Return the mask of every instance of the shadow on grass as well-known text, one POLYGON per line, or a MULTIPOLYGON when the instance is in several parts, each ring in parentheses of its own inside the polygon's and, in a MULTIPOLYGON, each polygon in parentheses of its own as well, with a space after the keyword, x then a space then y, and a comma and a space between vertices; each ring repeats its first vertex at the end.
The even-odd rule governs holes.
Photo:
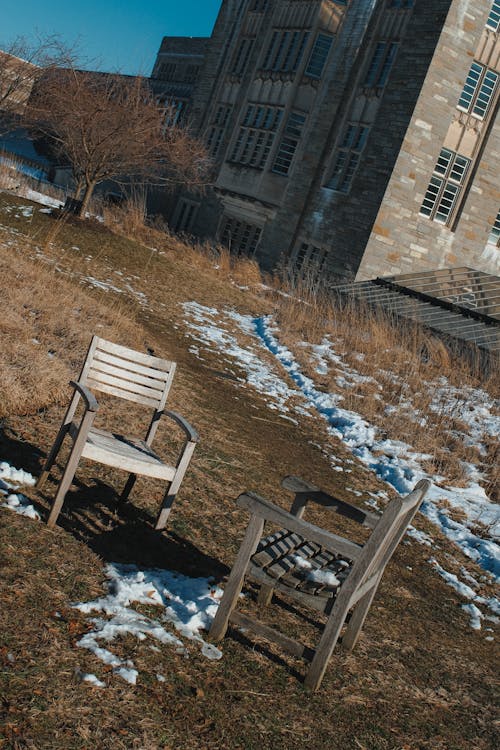
MULTIPOLYGON (((131 564, 144 569, 149 568, 170 569, 191 577, 212 577, 219 582, 231 571, 218 559, 205 553, 187 539, 176 532, 176 508, 174 503, 169 527, 162 531, 155 531, 153 527, 154 519, 152 513, 134 503, 133 492, 127 503, 119 503, 119 493, 126 479, 125 473, 111 477, 111 481, 116 482, 116 488, 93 473, 85 461, 80 467, 66 498, 56 525, 91 549, 105 562, 131 564)), ((4 430, 0 424, 0 458, 38 477, 45 459, 43 452, 11 431, 4 430)), ((304 677, 287 658, 280 655, 264 640, 253 641, 237 628, 230 626, 231 639, 248 649, 262 654, 272 662, 282 667, 292 676, 301 681, 304 677)), ((45 522, 58 486, 62 465, 57 461, 42 491, 30 489, 27 494, 45 522)), ((318 628, 318 622, 280 597, 274 605, 318 628)), ((255 591, 246 587, 249 594, 255 599, 255 591)), ((183 503, 189 502, 189 497, 183 497, 183 503)))
MULTIPOLYGON (((228 568, 215 558, 206 554, 189 541, 175 532, 176 518, 176 507, 174 503, 169 526, 161 532, 153 529, 153 515, 134 503, 134 492, 127 503, 119 504, 118 493, 110 483, 94 475, 95 464, 81 462, 58 519, 57 525, 90 548, 104 561, 133 564, 139 567, 151 567, 172 569, 190 576, 213 576, 219 580, 228 573, 228 568)), ((4 425, 0 425, 0 458, 16 468, 22 468, 38 478, 45 459, 45 454, 30 442, 22 439, 18 433, 4 425)), ((57 489, 63 463, 58 460, 42 490, 33 489, 23 490, 45 522, 57 489)), ((110 479, 120 492, 126 478, 126 473, 117 474, 110 479)), ((183 497, 184 503, 189 502, 189 497, 183 497)))

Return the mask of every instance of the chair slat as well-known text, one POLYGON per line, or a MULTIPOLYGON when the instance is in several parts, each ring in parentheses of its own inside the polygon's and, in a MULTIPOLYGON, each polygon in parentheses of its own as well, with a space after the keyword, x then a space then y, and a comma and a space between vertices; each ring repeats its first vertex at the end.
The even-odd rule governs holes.
POLYGON ((137 438, 123 436, 94 428, 90 431, 82 453, 82 457, 98 461, 107 465, 148 476, 171 481, 175 475, 175 468, 165 464, 151 449, 144 441, 137 438))
POLYGON ((97 350, 94 354, 94 359, 114 366, 120 369, 124 369, 133 372, 154 378, 164 382, 166 381, 170 372, 175 366, 173 362, 168 362, 168 367, 162 368, 147 366, 141 364, 128 359, 121 358, 100 350, 97 350))
POLYGON ((122 390, 148 397, 159 402, 163 394, 163 391, 145 386, 117 377, 100 372, 91 367, 87 375, 88 382, 92 381, 98 385, 93 386, 99 389, 99 384, 104 384, 114 386, 122 390))
POLYGON ((139 363, 148 367, 158 368, 163 367, 169 370, 172 364, 170 361, 151 355, 136 351, 127 347, 96 337, 96 351, 102 351, 111 353, 129 361, 139 363))
POLYGON ((157 408, 159 401, 157 398, 151 398, 135 393, 91 379, 87 379, 88 386, 107 394, 150 407, 157 408))
POLYGON ((94 358, 94 361, 92 362, 91 371, 100 372, 111 375, 130 382, 145 385, 162 393, 165 387, 166 377, 162 380, 153 378, 112 365, 100 361, 94 358))
MULTIPOLYGON (((254 554, 252 560, 263 567, 273 563, 283 557, 298 546, 304 543, 304 539, 297 534, 293 534, 285 531, 285 534, 280 534, 278 539, 273 540, 270 544, 265 544, 264 548, 254 554)), ((267 538, 264 543, 270 538, 267 538)))

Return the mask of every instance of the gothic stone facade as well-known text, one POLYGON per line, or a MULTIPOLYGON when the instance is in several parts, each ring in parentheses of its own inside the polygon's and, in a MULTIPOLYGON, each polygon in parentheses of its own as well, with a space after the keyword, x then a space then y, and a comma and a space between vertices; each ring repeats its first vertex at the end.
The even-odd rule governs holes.
POLYGON ((500 2, 487 0, 224 0, 191 98, 189 116, 192 128, 205 139, 216 166, 214 189, 202 199, 181 194, 169 214, 174 229, 220 240, 237 252, 255 255, 266 269, 287 261, 302 271, 310 267, 335 276, 362 278, 455 265, 467 265, 498 274, 500 218, 498 97, 500 2))

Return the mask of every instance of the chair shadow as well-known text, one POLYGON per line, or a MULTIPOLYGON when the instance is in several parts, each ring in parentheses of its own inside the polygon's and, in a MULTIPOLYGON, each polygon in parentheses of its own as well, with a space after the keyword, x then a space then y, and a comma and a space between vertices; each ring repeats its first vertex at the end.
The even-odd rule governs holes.
MULTIPOLYGON (((153 516, 133 502, 133 496, 125 503, 119 503, 119 495, 113 487, 98 477, 91 477, 83 482, 75 476, 58 519, 57 525, 97 554, 103 561, 134 565, 140 568, 170 569, 191 577, 205 577, 220 581, 230 573, 230 569, 217 558, 204 552, 188 540, 175 532, 171 527, 157 532, 153 527, 153 516)), ((0 459, 38 476, 46 455, 37 447, 29 442, 7 434, 0 423, 0 459)), ((235 626, 230 626, 231 637, 244 646, 265 655, 269 660, 283 668, 292 676, 302 682, 304 676, 284 658, 277 654, 263 641, 254 642, 235 626)), ((43 523, 47 518, 57 487, 57 480, 50 475, 43 490, 30 489, 27 493, 30 501, 39 512, 43 523)), ((317 622, 279 596, 275 604, 316 626, 317 622)), ((57 465, 57 474, 62 469, 57 465)))
POLYGON ((241 645, 246 649, 262 655, 271 662, 283 669, 291 676, 300 682, 304 682, 304 674, 286 660, 286 658, 273 651, 268 643, 262 640, 253 640, 247 636, 243 631, 231 624, 228 626, 228 633, 232 639, 241 645))
MULTIPOLYGON (((128 502, 120 504, 118 494, 112 486, 98 477, 82 480, 75 476, 56 524, 94 551, 104 562, 117 562, 131 564, 141 567, 170 568, 189 576, 223 578, 230 571, 221 561, 203 552, 188 540, 176 533, 171 526, 162 531, 154 531, 152 515, 134 503, 133 493, 128 502)), ((0 423, 0 460, 5 460, 12 466, 30 472, 35 478, 40 474, 46 455, 36 446, 19 438, 15 432, 3 429, 0 423)), ((42 490, 21 488, 45 522, 57 489, 56 477, 60 476, 61 466, 56 463, 51 474, 42 490)))
POLYGON ((20 468, 34 475, 38 475, 40 471, 40 462, 45 457, 44 453, 30 442, 22 440, 13 433, 12 436, 4 428, 0 419, 0 460, 5 461, 16 468, 20 468))

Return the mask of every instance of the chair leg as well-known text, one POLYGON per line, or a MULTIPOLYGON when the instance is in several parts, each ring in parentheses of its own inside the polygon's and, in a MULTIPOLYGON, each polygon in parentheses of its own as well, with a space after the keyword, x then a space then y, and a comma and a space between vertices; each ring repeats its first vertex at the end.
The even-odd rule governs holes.
POLYGON ((165 528, 172 506, 181 483, 190 461, 192 455, 196 446, 195 442, 188 442, 185 446, 178 464, 175 475, 165 495, 155 526, 155 530, 161 530, 165 528))
POLYGON ((342 639, 342 647, 348 650, 352 650, 356 643, 369 610, 377 589, 376 585, 364 595, 355 606, 353 610, 345 633, 342 639))
POLYGON ((65 496, 73 480, 79 460, 80 455, 73 449, 70 455, 55 497, 47 523, 47 525, 50 529, 54 527, 61 509, 64 502, 65 496))
POLYGON ((56 522, 65 498, 66 493, 71 485, 77 467, 91 426, 95 416, 95 412, 87 411, 83 416, 77 436, 70 454, 47 522, 48 528, 53 528, 56 522))
POLYGON ((159 514, 157 518, 155 526, 155 530, 160 530, 164 529, 167 523, 170 513, 173 504, 175 500, 176 494, 171 492, 173 482, 165 494, 159 514))
POLYGON ((221 640, 225 635, 231 613, 235 607, 242 588, 245 574, 251 557, 256 549, 263 532, 264 520, 252 514, 248 527, 225 588, 223 596, 209 632, 209 637, 215 641, 221 640))
POLYGON ((56 459, 68 430, 69 425, 63 424, 59 431, 48 455, 42 472, 39 477, 36 485, 37 489, 42 489, 53 465, 56 459))
POLYGON ((332 610, 332 612, 326 624, 321 638, 304 681, 305 685, 313 691, 317 690, 321 683, 328 664, 339 637, 343 625, 348 612, 348 606, 338 599, 332 610))
POLYGON ((134 486, 138 475, 130 474, 125 485, 123 490, 119 498, 119 503, 121 504, 125 502, 128 498, 130 493, 134 486))

